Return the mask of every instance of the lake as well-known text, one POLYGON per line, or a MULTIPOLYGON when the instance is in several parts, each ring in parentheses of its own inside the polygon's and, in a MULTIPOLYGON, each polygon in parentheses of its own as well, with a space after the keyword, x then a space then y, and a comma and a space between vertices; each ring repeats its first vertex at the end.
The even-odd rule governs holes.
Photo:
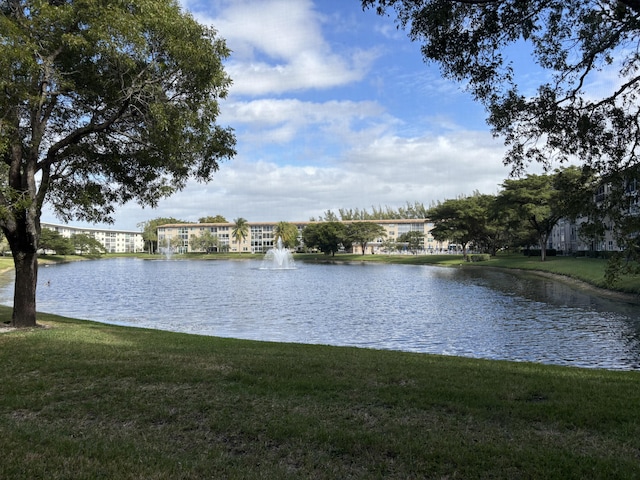
MULTIPOLYGON (((262 270, 260 261, 154 260, 118 258, 53 265, 39 269, 38 311, 114 324, 243 339, 359 347, 611 369, 640 369, 640 306, 598 297, 565 283, 539 276, 492 269, 370 264, 307 264, 298 262, 296 270, 262 270)), ((0 288, 0 303, 12 305, 13 284, 0 288)))

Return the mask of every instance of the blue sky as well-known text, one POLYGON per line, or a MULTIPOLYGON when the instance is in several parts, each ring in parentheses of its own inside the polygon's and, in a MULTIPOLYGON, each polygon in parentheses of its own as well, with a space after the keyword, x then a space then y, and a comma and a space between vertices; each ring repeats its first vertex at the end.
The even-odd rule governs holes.
MULTIPOLYGON (((239 216, 251 221, 301 221, 340 208, 402 207, 407 203, 421 202, 426 205, 472 192, 495 193, 510 171, 501 163, 505 147, 500 139, 494 139, 484 121, 485 112, 460 85, 442 78, 436 66, 423 63, 418 44, 410 42, 405 32, 396 29, 393 19, 378 16, 372 11, 363 11, 358 0, 182 0, 182 5, 201 22, 215 27, 233 52, 225 66, 234 82, 227 99, 222 102, 219 123, 236 129, 238 156, 222 164, 212 183, 204 184, 193 183, 152 210, 131 203, 117 209, 113 228, 135 230, 138 223, 158 217, 173 217, 194 222, 203 216, 221 214, 231 221, 239 216)), ((43 221, 60 223, 45 212, 43 221)))

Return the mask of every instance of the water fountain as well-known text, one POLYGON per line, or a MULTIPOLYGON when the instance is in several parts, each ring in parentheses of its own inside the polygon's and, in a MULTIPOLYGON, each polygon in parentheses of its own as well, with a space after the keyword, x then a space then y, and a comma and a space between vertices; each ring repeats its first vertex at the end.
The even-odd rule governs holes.
POLYGON ((170 239, 166 238, 165 246, 163 247, 159 247, 158 250, 161 255, 164 255, 165 259, 170 260, 172 256, 174 251, 172 246, 170 244, 170 239))
POLYGON ((292 254, 289 249, 283 246, 282 239, 278 237, 275 248, 268 250, 262 262, 262 269, 295 269, 295 263, 292 254))

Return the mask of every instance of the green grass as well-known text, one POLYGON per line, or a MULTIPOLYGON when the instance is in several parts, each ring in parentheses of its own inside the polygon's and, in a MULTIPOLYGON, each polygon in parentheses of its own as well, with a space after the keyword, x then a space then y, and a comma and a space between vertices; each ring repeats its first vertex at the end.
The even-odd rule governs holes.
MULTIPOLYGON (((172 479, 389 478, 540 479, 635 478, 640 474, 640 372, 615 372, 338 347, 254 342, 111 326, 41 314, 39 322, 51 327, 0 333, 0 479, 172 479)), ((10 310, 0 307, 0 322, 8 321, 10 310)))
POLYGON ((14 268, 14 263, 12 257, 8 256, 8 257, 4 256, 0 256, 0 272, 2 271, 9 270, 14 268))
POLYGON ((546 262, 541 262, 540 257, 529 257, 519 254, 501 254, 486 262, 471 263, 465 261, 462 255, 421 255, 417 256, 409 255, 357 255, 347 254, 331 256, 305 254, 295 256, 296 260, 311 262, 370 262, 421 265, 432 265, 462 268, 479 268, 488 267, 518 269, 548 273, 567 277, 585 282, 593 286, 613 291, 640 295, 640 276, 634 275, 622 275, 613 286, 606 286, 604 276, 607 261, 602 259, 564 256, 547 257, 546 262))

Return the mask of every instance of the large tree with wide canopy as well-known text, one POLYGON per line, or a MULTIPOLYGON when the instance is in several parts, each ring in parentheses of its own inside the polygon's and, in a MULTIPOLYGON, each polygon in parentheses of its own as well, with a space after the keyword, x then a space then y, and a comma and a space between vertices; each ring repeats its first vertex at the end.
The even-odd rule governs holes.
POLYGON ((222 160, 234 156, 235 139, 232 130, 218 126, 219 99, 225 97, 230 82, 221 62, 230 52, 215 31, 198 23, 173 0, 0 0, 0 227, 11 245, 16 273, 13 324, 20 327, 36 325, 37 256, 42 209, 47 203, 62 220, 111 221, 115 206, 132 200, 153 207, 160 199, 184 187, 189 178, 209 181, 222 160))
POLYGON ((542 163, 548 170, 567 162, 580 163, 586 172, 593 172, 606 187, 607 196, 592 207, 588 216, 595 232, 613 219, 620 221, 613 227, 630 258, 640 259, 639 239, 640 217, 637 213, 637 185, 640 178, 640 1, 631 0, 361 0, 364 8, 375 7, 380 15, 395 11, 399 26, 408 30, 409 37, 420 44, 425 61, 438 64, 444 76, 465 84, 473 96, 487 108, 487 120, 495 135, 504 139, 507 149, 504 160, 518 174, 524 173, 530 163, 542 163), (539 69, 531 75, 530 65, 539 69))
POLYGON ((400 26, 408 29, 409 37, 420 44, 425 61, 437 63, 445 77, 466 83, 469 92, 488 109, 488 122, 496 135, 502 136, 510 147, 504 159, 518 171, 534 160, 546 164, 576 159, 590 165, 603 174, 617 172, 637 164, 640 138, 640 106, 637 101, 640 90, 640 1, 625 0, 362 0, 363 7, 375 6, 381 15, 394 8, 400 26), (516 65, 522 55, 528 55, 541 70, 539 85, 531 90, 522 87, 525 77, 516 65))
POLYGON ((380 15, 394 8, 400 26, 408 29, 411 40, 419 42, 425 61, 438 63, 445 77, 466 83, 473 96, 485 105, 489 113, 488 120, 495 134, 503 137, 510 148, 504 159, 518 170, 533 160, 548 165, 553 162, 576 159, 589 164, 602 173, 618 171, 637 163, 640 138, 640 106, 637 102, 640 86, 640 2, 608 0, 466 0, 362 0, 363 7, 376 6, 380 15), (525 80, 515 64, 528 54, 541 70, 540 81, 536 89, 528 90, 520 86, 525 80))

